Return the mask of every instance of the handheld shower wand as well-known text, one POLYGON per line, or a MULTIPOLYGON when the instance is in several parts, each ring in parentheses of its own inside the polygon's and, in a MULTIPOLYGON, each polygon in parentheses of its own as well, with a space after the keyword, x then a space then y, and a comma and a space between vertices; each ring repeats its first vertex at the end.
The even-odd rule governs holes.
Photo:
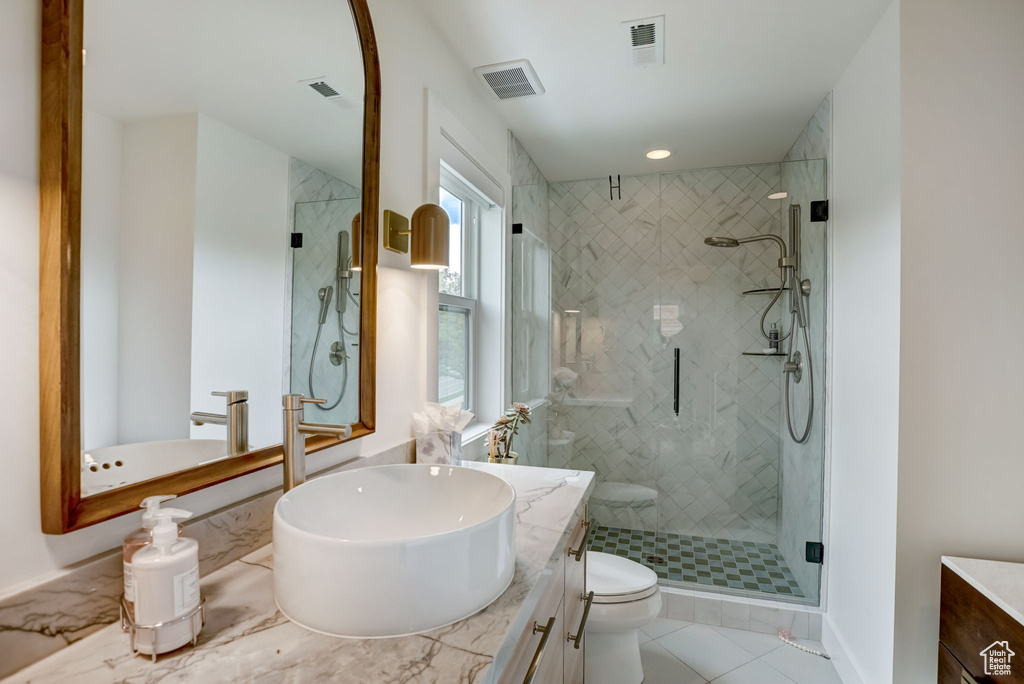
POLYGON ((325 322, 327 317, 327 313, 330 305, 333 293, 333 286, 327 286, 318 290, 318 296, 321 303, 318 319, 318 323, 321 327, 325 322))

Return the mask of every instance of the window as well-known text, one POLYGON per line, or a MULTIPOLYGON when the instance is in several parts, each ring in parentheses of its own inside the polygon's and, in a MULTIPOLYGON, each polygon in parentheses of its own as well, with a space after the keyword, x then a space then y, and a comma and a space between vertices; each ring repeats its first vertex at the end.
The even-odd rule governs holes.
POLYGON ((477 398, 475 388, 477 360, 477 330, 479 287, 478 268, 479 260, 478 249, 481 212, 489 203, 470 185, 446 168, 442 166, 440 196, 440 205, 448 213, 450 221, 449 267, 439 272, 438 400, 442 405, 453 406, 461 403, 464 409, 475 412, 477 398))

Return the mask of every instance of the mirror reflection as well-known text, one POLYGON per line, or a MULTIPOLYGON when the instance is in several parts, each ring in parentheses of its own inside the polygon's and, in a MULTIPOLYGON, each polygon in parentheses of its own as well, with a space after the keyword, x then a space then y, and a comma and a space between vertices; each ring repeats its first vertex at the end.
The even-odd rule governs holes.
POLYGON ((282 441, 281 394, 295 392, 326 400, 324 404, 306 406, 308 421, 347 424, 358 421, 360 275, 359 271, 363 78, 362 55, 348 3, 340 0, 255 4, 241 0, 159 2, 131 0, 90 0, 84 18, 82 236, 82 496, 271 446, 282 441))

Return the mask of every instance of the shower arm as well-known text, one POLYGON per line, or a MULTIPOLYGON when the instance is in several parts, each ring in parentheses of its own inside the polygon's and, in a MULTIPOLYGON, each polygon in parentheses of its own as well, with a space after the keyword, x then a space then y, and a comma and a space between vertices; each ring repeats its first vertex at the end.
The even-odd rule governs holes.
POLYGON ((784 274, 786 269, 793 269, 795 266, 795 258, 786 254, 787 246, 784 240, 778 236, 774 235, 759 235, 736 239, 737 244, 743 244, 760 241, 774 241, 779 248, 780 254, 778 265, 783 274, 783 280, 785 280, 784 274))
MULTIPOLYGON (((787 275, 787 268, 795 274, 795 257, 786 255, 787 246, 784 240, 778 236, 772 235, 759 235, 736 239, 738 244, 742 244, 760 241, 774 241, 781 252, 778 261, 780 272, 780 286, 772 300, 763 311, 759 325, 762 336, 769 341, 774 341, 765 330, 765 321, 768 314, 781 295, 786 285, 787 275)), ((789 332, 779 338, 779 342, 784 341, 794 333, 792 327, 789 332)))

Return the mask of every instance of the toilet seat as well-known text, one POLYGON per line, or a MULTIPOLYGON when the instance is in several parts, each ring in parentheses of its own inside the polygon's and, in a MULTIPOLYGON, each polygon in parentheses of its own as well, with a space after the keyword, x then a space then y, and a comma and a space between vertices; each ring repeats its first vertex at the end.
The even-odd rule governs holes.
POLYGON ((643 600, 658 593, 657 576, 654 571, 632 560, 604 552, 587 551, 587 587, 594 592, 593 604, 613 604, 626 603, 643 600))

